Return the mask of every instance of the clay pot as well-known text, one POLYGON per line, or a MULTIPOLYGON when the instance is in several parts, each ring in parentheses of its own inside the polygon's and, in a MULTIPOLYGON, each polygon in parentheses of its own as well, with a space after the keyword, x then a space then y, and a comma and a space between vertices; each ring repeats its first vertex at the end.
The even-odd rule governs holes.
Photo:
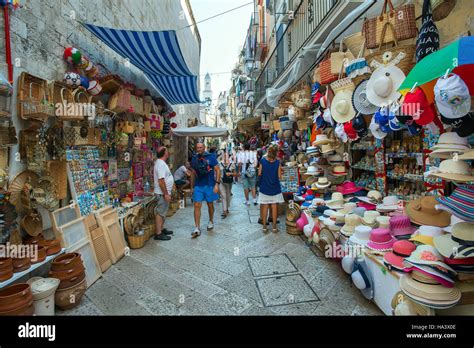
POLYGON ((38 241, 44 240, 44 236, 40 233, 39 235, 32 237, 31 236, 23 241, 25 242, 23 243, 28 244, 37 244, 40 242, 38 241))
POLYGON ((14 260, 13 258, 13 263, 14 273, 22 272, 23 271, 29 269, 31 265, 31 261, 30 258, 15 258, 14 260))
POLYGON ((36 262, 35 260, 34 262, 32 257, 31 259, 31 263, 34 264, 42 262, 46 259, 47 255, 47 251, 45 247, 39 246, 38 246, 36 262))
POLYGON ((0 311, 0 316, 31 316, 33 315, 35 310, 34 309, 33 301, 32 298, 29 302, 23 305, 12 310, 6 311, 0 311))
POLYGON ((79 265, 83 265, 81 255, 78 253, 68 253, 55 257, 57 258, 54 258, 51 264, 51 270, 58 271, 64 270, 68 270, 76 267, 79 265))
POLYGON ((42 240, 38 241, 38 244, 46 248, 46 252, 47 256, 49 256, 57 253, 61 251, 61 248, 60 241, 56 239, 52 239, 54 240, 42 240))
POLYGON ((80 302, 87 288, 86 278, 84 280, 77 284, 71 287, 63 289, 58 289, 55 294, 55 302, 56 306, 62 310, 70 309, 75 307, 80 304, 80 302), (71 299, 75 300, 71 302, 71 299))
POLYGON ((85 272, 84 272, 77 277, 72 278, 69 280, 65 280, 61 281, 58 287, 58 289, 64 289, 69 288, 76 285, 80 283, 84 280, 86 276, 85 272))
POLYGON ((10 286, 9 286, 0 290, 0 312, 8 312, 16 309, 20 307, 24 306, 32 301, 32 295, 30 285, 26 283, 22 283, 10 286))
POLYGON ((4 271, 0 271, 0 282, 6 281, 12 277, 14 272, 13 273, 13 268, 10 270, 4 271))
POLYGON ((55 271, 51 270, 49 273, 49 277, 56 278, 60 280, 61 281, 70 280, 81 275, 85 272, 85 270, 84 266, 80 265, 72 269, 64 271, 55 271))
POLYGON ((3 271, 5 271, 11 269, 13 266, 13 262, 12 258, 0 258, 0 272, 3 271))

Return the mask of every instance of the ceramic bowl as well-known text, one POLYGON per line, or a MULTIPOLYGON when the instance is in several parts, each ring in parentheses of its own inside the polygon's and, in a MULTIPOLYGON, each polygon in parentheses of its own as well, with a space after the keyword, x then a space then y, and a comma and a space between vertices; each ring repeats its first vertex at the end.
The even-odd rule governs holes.
POLYGON ((30 285, 25 283, 19 283, 21 284, 12 285, 7 287, 0 290, 0 312, 5 312, 13 310, 19 307, 24 305, 30 301, 32 301, 32 295, 30 285))
POLYGON ((84 280, 77 284, 69 288, 61 289, 56 290, 55 297, 55 302, 56 306, 62 310, 70 309, 75 307, 80 304, 82 298, 87 288, 86 278, 84 280), (75 299, 72 302, 71 299, 75 299))
POLYGON ((23 271, 29 269, 31 265, 31 261, 30 258, 20 258, 16 259, 13 259, 13 265, 14 273, 22 272, 23 271))

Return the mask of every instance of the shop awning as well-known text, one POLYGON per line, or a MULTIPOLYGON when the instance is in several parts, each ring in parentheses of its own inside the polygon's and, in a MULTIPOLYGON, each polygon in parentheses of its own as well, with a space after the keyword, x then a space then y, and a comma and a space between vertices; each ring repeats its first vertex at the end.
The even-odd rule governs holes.
POLYGON ((127 59, 134 65, 143 71, 150 81, 160 92, 165 99, 171 104, 187 104, 200 103, 199 95, 197 89, 197 76, 193 75, 187 66, 181 51, 175 31, 136 31, 115 29, 103 27, 82 23, 86 28, 121 56, 127 59))
POLYGON ((173 130, 173 134, 177 136, 181 136, 202 137, 224 137, 229 135, 228 129, 211 127, 203 125, 198 126, 189 128, 178 128, 173 130))

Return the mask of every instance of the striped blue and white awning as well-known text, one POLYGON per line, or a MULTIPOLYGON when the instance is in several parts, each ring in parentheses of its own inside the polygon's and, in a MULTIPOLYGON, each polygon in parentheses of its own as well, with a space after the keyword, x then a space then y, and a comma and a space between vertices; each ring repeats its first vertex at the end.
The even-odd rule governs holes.
POLYGON ((134 31, 115 29, 97 26, 83 23, 85 27, 115 51, 123 57, 129 59, 130 63, 141 69, 162 95, 171 104, 187 104, 200 103, 199 96, 197 90, 197 76, 193 75, 187 66, 181 51, 175 31, 134 31))

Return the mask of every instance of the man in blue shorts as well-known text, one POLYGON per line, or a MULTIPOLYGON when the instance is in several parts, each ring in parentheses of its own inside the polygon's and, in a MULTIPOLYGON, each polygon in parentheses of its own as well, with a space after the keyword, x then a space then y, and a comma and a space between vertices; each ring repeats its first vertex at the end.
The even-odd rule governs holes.
POLYGON ((201 230, 200 226, 202 202, 206 202, 208 207, 209 217, 209 222, 207 228, 208 232, 214 228, 213 220, 214 216, 214 207, 213 202, 218 200, 218 193, 221 176, 219 165, 214 154, 209 153, 205 151, 205 145, 199 142, 196 146, 196 154, 193 155, 191 162, 192 173, 191 180, 191 188, 193 191, 195 230, 192 233, 192 238, 195 238, 201 235, 201 230))

